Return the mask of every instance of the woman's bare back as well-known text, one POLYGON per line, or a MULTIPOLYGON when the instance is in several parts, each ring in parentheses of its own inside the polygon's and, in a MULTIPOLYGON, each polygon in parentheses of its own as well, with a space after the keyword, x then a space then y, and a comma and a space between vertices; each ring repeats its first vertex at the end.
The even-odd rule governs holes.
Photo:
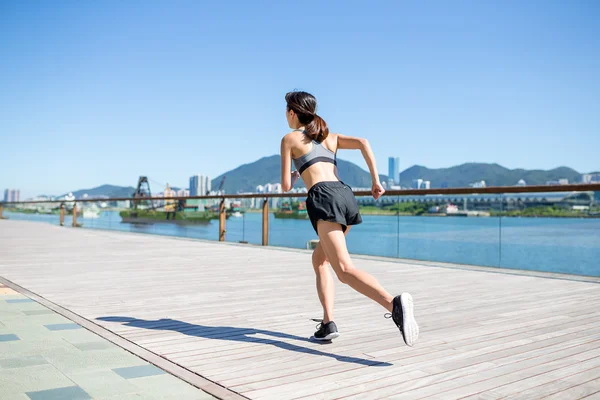
MULTIPOLYGON (((308 190, 316 183, 324 181, 340 181, 339 177, 337 173, 337 166, 331 163, 317 162, 304 170, 301 176, 308 190)), ((310 152, 315 144, 310 138, 300 131, 293 131, 287 135, 291 143, 291 152, 294 159, 300 158, 310 152)), ((338 146, 336 134, 331 134, 320 144, 327 149, 336 155, 338 146)))

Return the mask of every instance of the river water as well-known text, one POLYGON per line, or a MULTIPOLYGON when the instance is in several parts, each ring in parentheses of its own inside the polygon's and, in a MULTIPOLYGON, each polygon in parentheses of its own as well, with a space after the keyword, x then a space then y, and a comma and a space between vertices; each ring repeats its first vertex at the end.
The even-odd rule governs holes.
MULTIPOLYGON (((362 224, 352 228, 347 238, 348 248, 351 253, 506 268, 566 273, 579 275, 600 276, 600 219, 552 218, 503 218, 380 216, 364 215, 362 224)), ((96 219, 77 219, 86 228, 112 229, 125 231, 218 240, 218 220, 204 226, 180 226, 167 224, 137 225, 122 223, 117 211, 105 211, 96 219)), ((269 245, 299 248, 306 248, 307 241, 318 238, 308 220, 276 219, 270 214, 269 245)), ((262 238, 262 215, 258 213, 247 213, 242 217, 231 217, 226 223, 226 240, 234 242, 244 241, 260 245, 262 238)), ((8 218, 42 221, 58 224, 58 215, 42 215, 16 214, 5 212, 8 218)), ((68 216, 65 223, 70 224, 71 220, 68 216)))

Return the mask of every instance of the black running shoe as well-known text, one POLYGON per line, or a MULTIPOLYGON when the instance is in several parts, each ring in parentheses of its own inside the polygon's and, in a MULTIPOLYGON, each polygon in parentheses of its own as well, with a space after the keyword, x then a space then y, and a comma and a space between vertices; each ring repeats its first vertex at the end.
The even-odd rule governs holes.
POLYGON ((386 319, 391 317, 399 329, 406 344, 412 347, 418 338, 419 332, 419 328, 414 318, 413 308, 414 309, 412 296, 408 293, 402 293, 401 295, 397 296, 393 299, 393 309, 392 313, 385 314, 386 319))
POLYGON ((321 322, 316 326, 318 330, 314 333, 313 338, 314 340, 325 341, 329 341, 336 338, 340 335, 337 329, 336 324, 332 321, 325 324, 321 322))

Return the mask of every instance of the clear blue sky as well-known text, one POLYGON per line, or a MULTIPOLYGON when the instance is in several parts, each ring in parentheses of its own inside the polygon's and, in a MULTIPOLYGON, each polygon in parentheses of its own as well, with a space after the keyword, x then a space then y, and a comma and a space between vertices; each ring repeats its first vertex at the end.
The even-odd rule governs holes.
MULTIPOLYGON (((25 195, 62 192, 105 184, 134 185, 139 175, 186 188, 189 176, 196 173, 214 176, 237 166, 279 152, 280 137, 287 132, 284 93, 296 88, 315 93, 320 105, 319 111, 334 132, 368 137, 375 152, 380 172, 387 173, 387 156, 399 156, 402 170, 414 164, 443 168, 467 162, 495 162, 510 168, 550 168, 565 165, 583 172, 600 169, 600 1, 557 0, 455 1, 408 2, 404 1, 235 1, 223 2, 193 1, 0 1, 0 188, 20 188, 25 195)), ((364 165, 358 152, 341 152, 340 157, 364 165)))

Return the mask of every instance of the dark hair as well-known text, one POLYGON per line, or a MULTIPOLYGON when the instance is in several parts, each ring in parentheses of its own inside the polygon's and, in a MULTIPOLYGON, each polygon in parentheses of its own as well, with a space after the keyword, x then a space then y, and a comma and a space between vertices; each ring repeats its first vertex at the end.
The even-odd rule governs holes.
POLYGON ((312 139, 321 142, 325 140, 329 134, 329 130, 326 122, 319 116, 316 113, 317 102, 315 97, 307 92, 299 91, 286 93, 285 99, 287 103, 287 109, 295 112, 298 118, 299 122, 305 126, 306 134, 312 139))

